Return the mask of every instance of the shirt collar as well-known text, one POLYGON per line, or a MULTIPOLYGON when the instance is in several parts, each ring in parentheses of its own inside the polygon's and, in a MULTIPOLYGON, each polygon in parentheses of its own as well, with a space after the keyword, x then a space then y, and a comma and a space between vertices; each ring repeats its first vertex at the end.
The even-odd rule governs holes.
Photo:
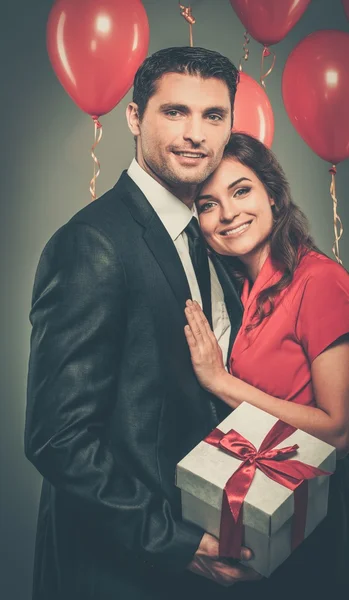
POLYGON ((250 307, 257 296, 262 290, 272 285, 282 277, 282 273, 273 262, 271 258, 270 252, 269 252, 253 285, 252 288, 247 277, 244 281, 241 297, 241 301, 244 307, 246 312, 250 307))
POLYGON ((159 217, 170 236, 173 241, 177 239, 189 223, 192 217, 197 215, 195 204, 193 205, 193 209, 190 209, 174 195, 166 189, 142 168, 135 159, 133 159, 127 173, 140 189, 143 193, 159 217))

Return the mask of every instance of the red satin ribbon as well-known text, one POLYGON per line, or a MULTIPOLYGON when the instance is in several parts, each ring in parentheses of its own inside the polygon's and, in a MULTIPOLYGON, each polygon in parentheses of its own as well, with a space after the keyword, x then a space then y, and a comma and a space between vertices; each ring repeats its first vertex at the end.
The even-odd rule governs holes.
POLYGON ((220 528, 220 556, 239 559, 243 534, 243 512, 242 508, 245 497, 252 483, 257 467, 269 478, 294 491, 294 514, 292 524, 292 539, 291 544, 292 550, 298 546, 304 538, 306 520, 308 496, 308 486, 307 481, 320 475, 330 475, 330 473, 296 460, 289 460, 289 457, 294 455, 299 447, 297 444, 279 449, 273 448, 292 434, 297 429, 281 421, 277 421, 264 439, 258 451, 252 443, 235 431, 231 430, 225 434, 218 429, 213 430, 204 441, 218 448, 243 461, 239 467, 229 479, 225 486, 223 495, 220 528))

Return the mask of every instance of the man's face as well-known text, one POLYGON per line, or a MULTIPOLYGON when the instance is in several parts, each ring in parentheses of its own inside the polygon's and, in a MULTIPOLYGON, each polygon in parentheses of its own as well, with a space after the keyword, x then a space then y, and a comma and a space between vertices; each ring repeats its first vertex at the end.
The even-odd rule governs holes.
POLYGON ((198 76, 173 73, 166 73, 157 82, 157 90, 149 100, 141 122, 137 116, 137 104, 131 103, 128 108, 128 121, 132 133, 137 136, 137 160, 143 168, 167 188, 173 189, 179 186, 195 186, 201 183, 211 174, 221 161, 224 148, 228 141, 231 133, 231 106, 228 88, 224 82, 215 78, 204 79, 198 76))

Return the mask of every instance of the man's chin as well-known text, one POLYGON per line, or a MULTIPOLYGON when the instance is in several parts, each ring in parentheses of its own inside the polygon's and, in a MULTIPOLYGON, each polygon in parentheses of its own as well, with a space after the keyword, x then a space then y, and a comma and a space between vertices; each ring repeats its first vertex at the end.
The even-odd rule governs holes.
POLYGON ((203 170, 199 169, 193 170, 195 169, 188 170, 184 169, 172 174, 172 182, 177 185, 199 185, 203 183, 207 179, 211 172, 207 172, 207 169, 203 170))

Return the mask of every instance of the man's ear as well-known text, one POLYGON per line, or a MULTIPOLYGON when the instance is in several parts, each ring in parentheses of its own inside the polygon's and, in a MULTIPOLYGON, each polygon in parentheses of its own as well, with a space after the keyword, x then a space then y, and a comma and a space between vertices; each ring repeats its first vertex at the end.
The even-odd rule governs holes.
POLYGON ((126 117, 129 129, 134 136, 138 136, 140 133, 139 119, 138 106, 135 102, 130 102, 127 107, 126 110, 126 117))

